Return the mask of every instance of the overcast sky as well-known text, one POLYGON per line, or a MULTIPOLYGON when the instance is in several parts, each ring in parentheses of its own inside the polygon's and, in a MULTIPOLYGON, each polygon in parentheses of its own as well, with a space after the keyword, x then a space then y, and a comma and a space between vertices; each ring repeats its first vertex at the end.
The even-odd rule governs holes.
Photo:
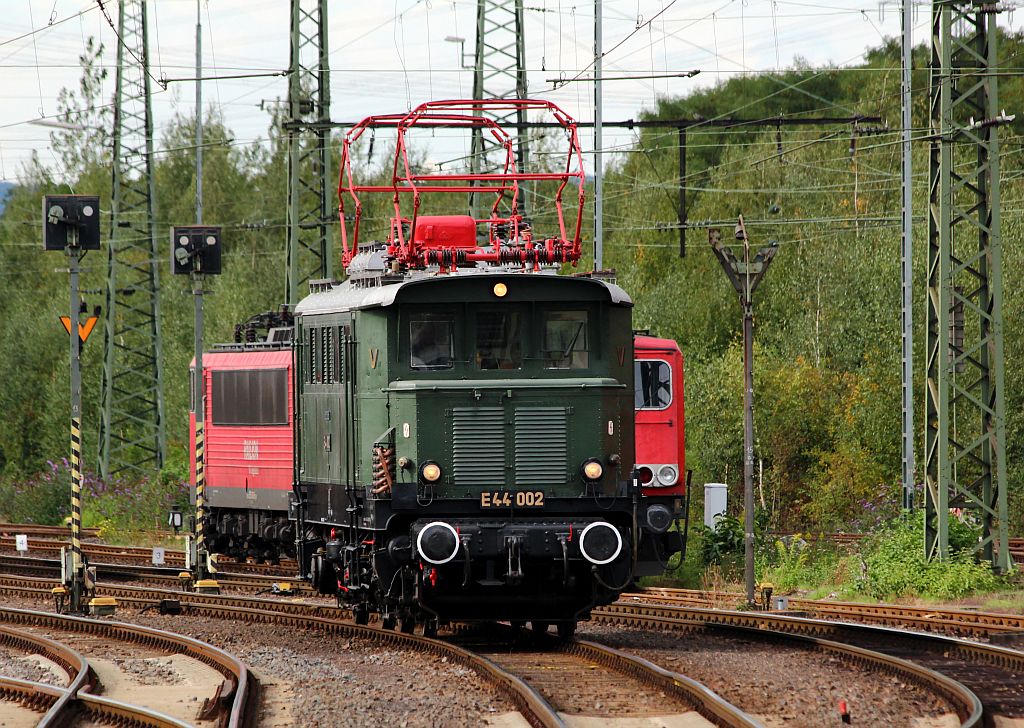
MULTIPOLYGON (((701 70, 698 77, 627 80, 604 83, 604 120, 625 120, 653 107, 660 96, 677 96, 737 73, 767 71, 791 65, 798 56, 814 67, 858 63, 865 49, 900 31, 898 4, 865 0, 603 0, 605 75, 649 75, 701 70)), ((467 38, 466 51, 473 52, 476 0, 398 0, 387 2, 331 0, 329 34, 333 119, 350 122, 372 113, 401 112, 425 100, 471 96, 472 72, 461 68, 458 44, 444 40, 451 35, 467 38)), ((103 41, 110 70, 105 97, 112 98, 117 38, 96 2, 81 0, 0 0, 0 95, 0 179, 14 180, 33 149, 48 163, 56 164, 48 145, 48 129, 27 122, 56 114, 59 89, 78 86, 78 59, 89 35, 103 41)), ((592 84, 571 82, 555 89, 549 79, 590 76, 593 57, 593 4, 576 0, 525 0, 525 33, 530 95, 555 101, 581 121, 593 119, 592 84)), ((274 72, 287 68, 289 47, 289 0, 201 0, 205 76, 274 72)), ((259 106, 287 96, 287 80, 281 77, 211 80, 203 85, 204 103, 220 107, 238 145, 266 139, 269 114, 259 106)), ((149 0, 151 71, 158 79, 194 76, 196 0, 149 0)), ((154 87, 153 107, 159 148, 160 130, 175 111, 193 114, 195 89, 192 82, 171 83, 167 91, 154 87)), ((916 8, 915 42, 927 38, 928 4, 916 8)), ((631 133, 607 131, 603 147, 612 150, 631 141, 631 133)), ((107 13, 116 25, 118 4, 106 0, 107 13)), ((1019 18, 1003 16, 1000 22, 1016 28, 1019 18)), ((583 146, 592 147, 588 133, 583 146)))

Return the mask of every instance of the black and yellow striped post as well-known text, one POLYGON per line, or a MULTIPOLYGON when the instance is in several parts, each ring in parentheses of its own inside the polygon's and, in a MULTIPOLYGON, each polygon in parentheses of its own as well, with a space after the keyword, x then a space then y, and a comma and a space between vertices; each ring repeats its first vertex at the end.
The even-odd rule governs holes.
POLYGON ((195 523, 196 557, 195 573, 197 582, 207 579, 209 575, 209 558, 206 537, 205 468, 204 425, 205 420, 206 386, 203 364, 203 277, 199 271, 192 271, 195 323, 194 339, 195 371, 194 378, 195 454, 196 519, 195 523))
POLYGON ((69 329, 70 347, 71 383, 71 522, 72 567, 70 576, 71 586, 71 611, 76 612, 82 611, 82 600, 84 589, 84 571, 80 540, 81 528, 81 465, 82 440, 81 433, 81 380, 80 363, 81 341, 79 334, 79 315, 80 309, 78 280, 79 274, 79 259, 80 253, 77 245, 69 245, 67 249, 69 255, 70 289, 70 325, 69 329))
POLYGON ((74 416, 71 420, 71 540, 73 560, 72 611, 79 611, 82 593, 79 575, 82 571, 83 563, 81 545, 81 489, 82 481, 81 458, 81 419, 74 416))
POLYGON ((205 486, 204 443, 204 423, 197 417, 195 425, 195 477, 196 499, 196 527, 197 579, 201 580, 207 578, 207 550, 205 534, 205 486))

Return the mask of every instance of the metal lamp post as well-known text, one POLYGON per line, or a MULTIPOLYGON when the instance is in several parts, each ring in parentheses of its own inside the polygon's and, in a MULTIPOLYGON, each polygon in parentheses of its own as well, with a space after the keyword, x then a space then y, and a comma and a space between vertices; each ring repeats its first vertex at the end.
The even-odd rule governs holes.
POLYGON ((743 260, 738 259, 731 249, 722 244, 720 230, 709 229, 709 241, 716 256, 738 295, 743 314, 744 376, 744 444, 745 578, 747 603, 754 604, 754 507, 753 484, 754 453, 753 410, 753 294, 778 250, 778 243, 772 242, 769 246, 761 248, 752 258, 749 240, 741 215, 735 229, 735 238, 743 244, 743 260))

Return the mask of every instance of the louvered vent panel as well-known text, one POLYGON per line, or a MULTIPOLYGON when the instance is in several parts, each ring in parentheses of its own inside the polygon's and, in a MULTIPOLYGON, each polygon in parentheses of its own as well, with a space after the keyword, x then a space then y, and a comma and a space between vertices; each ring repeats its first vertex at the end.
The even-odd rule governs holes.
POLYGON ((498 488, 505 486, 505 433, 503 407, 482 407, 478 408, 454 408, 452 414, 453 476, 455 485, 471 485, 498 488))
POLYGON ((516 410, 514 419, 515 433, 515 479, 517 485, 544 485, 565 483, 567 474, 567 454, 568 442, 567 409, 562 407, 523 407, 516 410))

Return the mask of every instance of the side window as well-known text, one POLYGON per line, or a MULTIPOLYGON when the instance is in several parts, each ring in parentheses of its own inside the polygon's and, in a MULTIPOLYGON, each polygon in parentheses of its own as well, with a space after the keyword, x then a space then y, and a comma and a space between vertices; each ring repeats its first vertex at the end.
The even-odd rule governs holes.
POLYGON ((507 370, 518 369, 522 367, 521 320, 521 313, 514 311, 479 311, 476 316, 475 343, 476 349, 474 359, 480 369, 487 370, 507 370))
POLYGON ((434 370, 451 369, 453 365, 453 325, 451 319, 442 317, 415 316, 410 322, 410 367, 419 370, 434 370))
POLYGON ((671 367, 667 362, 660 360, 637 360, 634 367, 635 381, 635 409, 665 409, 672 403, 671 380, 671 367))
POLYGON ((570 369, 587 368, 589 364, 588 316, 586 311, 550 311, 544 315, 543 356, 546 368, 557 369, 570 369))
POLYGON ((212 389, 211 415, 215 425, 282 425, 288 423, 288 390, 287 369, 274 370, 217 370, 212 372, 212 389))

